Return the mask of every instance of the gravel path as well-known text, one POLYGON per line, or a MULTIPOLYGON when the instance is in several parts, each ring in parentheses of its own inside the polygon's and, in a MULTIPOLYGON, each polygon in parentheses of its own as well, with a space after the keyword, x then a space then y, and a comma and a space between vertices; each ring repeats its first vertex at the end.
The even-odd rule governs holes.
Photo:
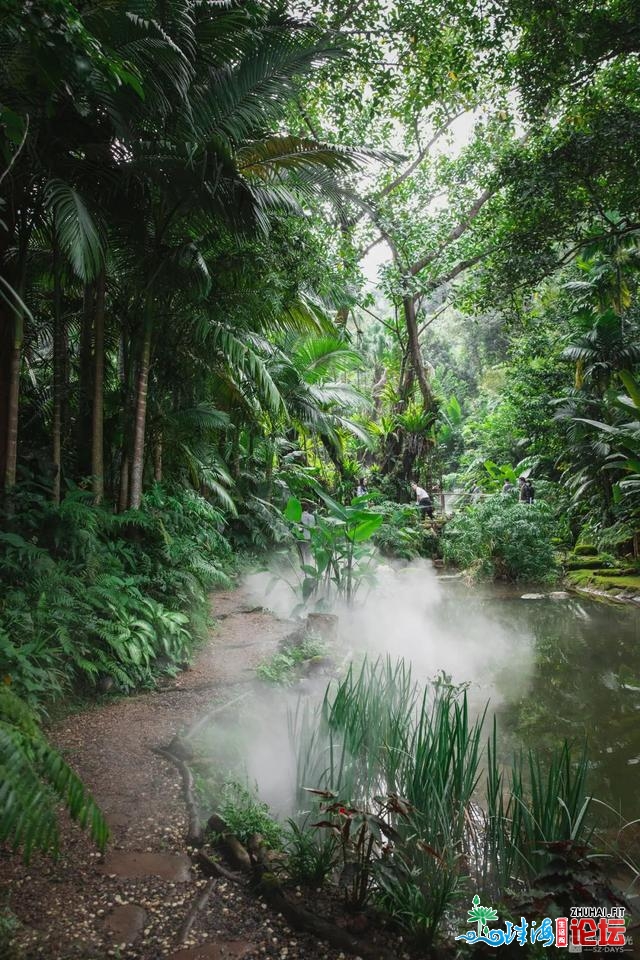
POLYGON ((156 691, 98 705, 56 724, 49 734, 80 774, 107 816, 113 836, 105 858, 96 853, 84 834, 73 825, 65 823, 61 858, 55 862, 38 857, 26 868, 16 858, 0 857, 0 906, 8 904, 21 922, 13 948, 15 958, 53 960, 101 960, 110 956, 122 960, 226 960, 232 958, 294 960, 300 957, 334 960, 341 955, 294 933, 262 903, 230 882, 214 880, 210 898, 182 945, 179 932, 191 905, 204 893, 208 884, 191 865, 183 844, 187 826, 178 770, 153 752, 154 746, 165 745, 217 703, 223 704, 249 689, 257 662, 275 651, 280 640, 291 631, 291 624, 251 607, 251 599, 240 589, 216 593, 213 599, 217 628, 196 658, 193 667, 156 691))

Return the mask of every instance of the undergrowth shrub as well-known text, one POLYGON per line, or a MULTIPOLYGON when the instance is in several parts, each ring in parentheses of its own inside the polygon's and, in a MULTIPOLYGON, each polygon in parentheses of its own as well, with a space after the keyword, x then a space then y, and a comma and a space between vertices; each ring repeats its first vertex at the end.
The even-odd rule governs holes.
POLYGON ((323 657, 326 652, 325 645, 318 639, 310 637, 299 644, 292 645, 272 656, 258 665, 256 671, 260 679, 274 684, 285 685, 292 683, 296 676, 296 669, 302 664, 315 658, 323 657))
POLYGON ((223 515, 190 489, 174 493, 156 485, 144 499, 141 510, 115 514, 92 504, 90 493, 74 487, 57 508, 33 485, 22 485, 12 497, 11 510, 0 517, 0 575, 5 587, 0 600, 0 676, 34 706, 75 686, 115 686, 125 691, 153 681, 154 673, 172 671, 188 659, 195 638, 204 633, 208 619, 207 593, 214 584, 226 584, 233 565, 232 550, 221 532, 223 515))
POLYGON ((268 805, 257 798, 256 792, 239 782, 230 780, 225 783, 222 790, 220 813, 230 832, 246 845, 255 834, 259 835, 266 846, 272 849, 280 849, 283 844, 283 828, 270 814, 268 805))
POLYGON ((497 494, 486 498, 476 505, 470 506, 454 516, 447 524, 442 537, 442 553, 447 562, 464 569, 476 576, 510 580, 549 581, 555 579, 558 570, 552 539, 555 535, 556 525, 552 508, 542 500, 527 504, 497 494))
POLYGON ((387 501, 370 507, 374 512, 383 514, 383 521, 373 537, 374 542, 384 556, 408 560, 412 560, 421 557, 433 557, 439 555, 439 536, 432 526, 424 523, 421 513, 413 504, 399 504, 391 501, 387 501))

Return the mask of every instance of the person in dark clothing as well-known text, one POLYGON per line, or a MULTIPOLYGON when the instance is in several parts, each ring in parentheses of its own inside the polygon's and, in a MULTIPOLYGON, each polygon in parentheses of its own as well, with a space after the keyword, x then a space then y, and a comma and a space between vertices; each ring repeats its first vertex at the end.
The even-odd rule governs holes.
POLYGON ((535 491, 531 482, 528 478, 521 476, 519 479, 519 500, 522 502, 531 504, 534 500, 535 491))

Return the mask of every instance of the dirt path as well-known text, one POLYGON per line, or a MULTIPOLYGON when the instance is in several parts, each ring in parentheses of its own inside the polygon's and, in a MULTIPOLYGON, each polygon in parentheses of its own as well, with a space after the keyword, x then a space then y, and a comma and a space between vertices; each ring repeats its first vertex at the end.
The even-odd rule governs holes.
POLYGON ((200 896, 207 883, 193 871, 184 846, 186 820, 178 771, 151 749, 169 743, 176 732, 189 726, 216 703, 225 703, 251 687, 256 663, 276 650, 278 643, 291 629, 291 625, 253 607, 243 588, 215 594, 213 599, 217 628, 191 668, 158 690, 101 705, 89 711, 68 717, 51 731, 52 740, 78 770, 106 815, 113 835, 106 857, 96 854, 85 836, 75 827, 65 827, 62 857, 55 863, 38 857, 26 868, 14 859, 0 860, 0 906, 8 904, 22 923, 15 940, 15 956, 48 960, 101 960, 106 957, 142 960, 220 960, 233 957, 259 958, 334 957, 332 953, 296 937, 261 903, 231 883, 216 881, 208 908, 202 912, 185 944, 178 949, 178 932, 191 904, 200 896))

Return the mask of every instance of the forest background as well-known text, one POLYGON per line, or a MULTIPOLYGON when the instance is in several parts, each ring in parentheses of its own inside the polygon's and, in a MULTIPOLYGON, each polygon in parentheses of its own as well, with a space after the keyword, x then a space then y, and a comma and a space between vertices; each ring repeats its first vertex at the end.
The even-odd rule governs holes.
MULTIPOLYGON (((363 473, 385 519, 386 547, 402 554, 404 538, 394 536, 396 503, 409 502, 411 478, 432 489, 480 487, 489 495, 523 472, 535 479, 546 542, 593 544, 609 557, 637 560, 640 477, 639 167, 640 159, 640 12, 632 0, 527 2, 278 3, 129 0, 125 3, 6 0, 0 24, 0 477, 2 488, 0 643, 4 698, 19 696, 36 707, 73 688, 87 691, 110 681, 126 691, 182 664, 207 624, 207 591, 235 571, 238 547, 262 552, 290 534, 283 510, 289 498, 315 498, 318 484, 347 503, 363 473), (363 271, 380 248, 380 269, 374 288, 363 271)), ((533 559, 490 568, 510 576, 542 574, 548 556, 535 554, 536 528, 529 532, 533 559)), ((449 549, 451 560, 473 565, 462 535, 449 549)), ((501 506, 478 507, 492 523, 501 506)), ((421 530, 419 552, 436 549, 421 530)))

